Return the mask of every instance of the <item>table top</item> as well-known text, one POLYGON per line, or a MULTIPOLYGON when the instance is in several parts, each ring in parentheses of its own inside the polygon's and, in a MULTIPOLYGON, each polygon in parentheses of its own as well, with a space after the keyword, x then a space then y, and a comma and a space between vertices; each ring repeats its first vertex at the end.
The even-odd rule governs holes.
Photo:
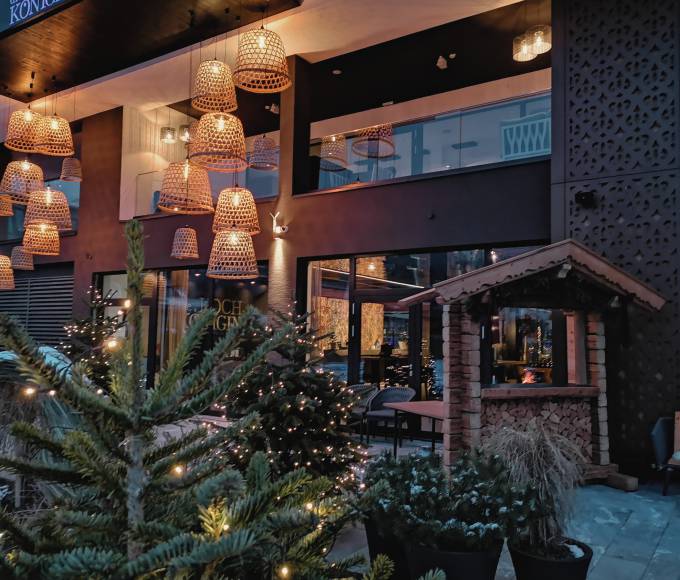
POLYGON ((443 420, 444 416, 444 403, 441 401, 411 401, 413 402, 390 403, 385 403, 384 407, 396 410, 401 412, 408 413, 434 419, 443 420))

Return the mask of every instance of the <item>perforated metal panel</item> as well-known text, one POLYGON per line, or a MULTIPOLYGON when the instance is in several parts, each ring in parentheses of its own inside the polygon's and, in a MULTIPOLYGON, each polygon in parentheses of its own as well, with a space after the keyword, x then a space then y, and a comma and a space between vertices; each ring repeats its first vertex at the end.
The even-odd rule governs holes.
POLYGON ((55 345, 65 338, 63 325, 71 320, 72 314, 74 283, 72 275, 37 276, 33 275, 17 275, 15 279, 16 290, 0 292, 0 311, 9 313, 17 318, 27 329, 29 333, 39 344, 55 345))

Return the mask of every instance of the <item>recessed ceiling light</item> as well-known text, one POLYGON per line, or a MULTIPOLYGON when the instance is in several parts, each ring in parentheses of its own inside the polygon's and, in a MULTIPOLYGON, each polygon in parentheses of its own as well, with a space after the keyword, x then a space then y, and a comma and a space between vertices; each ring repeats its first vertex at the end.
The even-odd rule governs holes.
POLYGON ((331 71, 333 75, 337 76, 341 75, 343 71, 341 69, 337 69, 337 68, 331 71))

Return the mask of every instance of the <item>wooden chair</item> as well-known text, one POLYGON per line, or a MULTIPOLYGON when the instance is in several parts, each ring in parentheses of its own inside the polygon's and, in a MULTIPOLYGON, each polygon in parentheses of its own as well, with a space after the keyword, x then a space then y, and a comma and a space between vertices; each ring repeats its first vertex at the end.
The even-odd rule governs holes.
MULTIPOLYGON (((415 396, 415 390, 409 387, 388 387, 377 392, 370 400, 362 423, 365 428, 367 446, 370 442, 370 435, 371 427, 383 422, 386 428, 389 423, 395 423, 395 415, 394 410, 384 407, 385 403, 407 402, 412 400, 415 396)), ((363 442, 363 431, 360 438, 363 442)))

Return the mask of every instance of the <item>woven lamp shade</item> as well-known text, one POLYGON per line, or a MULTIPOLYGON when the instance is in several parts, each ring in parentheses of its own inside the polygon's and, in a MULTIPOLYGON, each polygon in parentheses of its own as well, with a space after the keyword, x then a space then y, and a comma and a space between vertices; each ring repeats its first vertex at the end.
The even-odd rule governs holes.
POLYGON ((13 112, 9 120, 5 142, 5 146, 11 150, 29 153, 37 151, 36 150, 41 123, 42 115, 28 109, 13 112))
POLYGON ((536 56, 533 45, 533 39, 527 34, 523 34, 513 39, 513 59, 517 62, 525 62, 533 60, 536 56))
POLYGON ((15 290, 14 276, 9 257, 2 255, 0 257, 0 290, 15 290))
POLYGON ((50 156, 62 156, 67 157, 71 156, 75 153, 70 125, 66 119, 55 114, 42 117, 38 134, 38 142, 35 150, 39 153, 50 156))
POLYGON ((249 157, 250 167, 257 170, 272 171, 278 168, 279 160, 279 149, 272 138, 263 135, 256 138, 253 144, 253 149, 249 157))
POLYGON ((58 256, 60 251, 60 242, 59 233, 55 225, 42 223, 38 225, 30 225, 25 228, 23 239, 23 246, 25 251, 35 255, 54 256, 58 256))
POLYGON ((45 224, 50 224, 55 225, 58 231, 67 231, 72 229, 72 224, 70 210, 67 200, 63 192, 47 187, 47 188, 31 192, 25 215, 24 225, 27 226, 45 224))
POLYGON ((247 189, 239 187, 233 187, 222 190, 219 195, 213 223, 213 232, 216 233, 223 230, 236 230, 243 231, 251 235, 255 235, 260 233, 260 229, 256 206, 252 193, 247 189))
POLYGON ((392 126, 390 122, 361 129, 352 144, 352 150, 358 155, 363 157, 374 158, 391 157, 395 151, 392 126))
POLYGON ((245 138, 242 124, 238 118, 228 113, 206 113, 200 117, 189 151, 189 157, 193 163, 201 166, 210 171, 223 172, 239 172, 247 169, 245 138))
POLYGON ((207 273, 207 277, 229 280, 258 278, 258 270, 252 238, 247 232, 235 230, 224 230, 218 232, 215 236, 210 256, 207 273))
POLYGON ((552 31, 550 25, 539 25, 530 28, 527 30, 526 35, 532 45, 532 50, 535 55, 543 54, 551 50, 552 44, 552 31))
POLYGON ((14 215, 12 203, 12 200, 10 196, 6 194, 0 194, 0 217, 10 217, 14 215))
POLYGON ((175 231, 171 253, 171 257, 177 259, 198 259, 199 257, 197 234, 195 229, 187 227, 182 227, 175 231))
POLYGON ((158 207, 162 212, 192 215, 206 214, 214 212, 210 183, 207 171, 201 167, 191 164, 187 161, 171 163, 166 170, 163 179, 160 192, 158 207))
POLYGON ((280 36, 273 31, 262 28, 261 29, 248 31, 240 36, 234 79, 236 86, 247 91, 258 93, 273 93, 280 92, 291 86, 284 46, 280 36))
POLYGON ((13 203, 25 205, 28 203, 30 192, 44 187, 44 178, 42 169, 37 165, 26 160, 24 161, 13 161, 8 164, 6 168, 0 184, 0 193, 4 193, 9 195, 13 203))
POLYGON ((34 270, 33 254, 27 252, 22 245, 12 247, 11 256, 11 265, 14 270, 25 270, 30 271, 34 270))
POLYGON ((226 64, 218 60, 208 60, 200 64, 195 78, 192 105, 196 109, 203 112, 230 112, 237 109, 236 93, 231 68, 226 64))
POLYGON ((327 171, 341 171, 347 168, 347 153, 346 140, 345 136, 341 134, 324 136, 321 143, 320 158, 320 169, 327 171))
POLYGON ((82 168, 80 160, 74 157, 68 157, 63 160, 60 179, 63 181, 72 182, 82 182, 82 168))

